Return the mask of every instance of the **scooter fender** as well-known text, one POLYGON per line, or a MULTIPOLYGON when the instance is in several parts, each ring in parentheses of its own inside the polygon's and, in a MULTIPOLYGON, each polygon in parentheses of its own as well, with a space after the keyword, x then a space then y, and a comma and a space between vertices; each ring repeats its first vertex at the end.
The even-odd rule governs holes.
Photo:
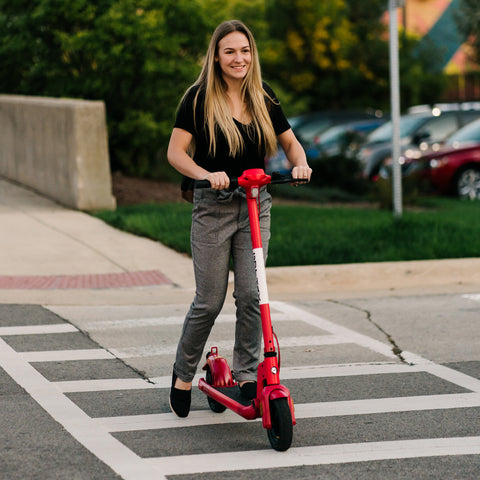
POLYGON ((291 413, 292 419, 292 424, 295 425, 296 423, 293 400, 291 398, 289 390, 285 386, 281 385, 273 385, 264 387, 262 391, 260 396, 260 400, 262 415, 262 421, 264 429, 271 429, 272 427, 270 404, 270 402, 276 399, 283 398, 287 398, 291 413))
POLYGON ((209 369, 211 373, 212 377, 212 387, 230 387, 235 385, 232 374, 231 370, 226 359, 212 352, 208 357, 205 366, 204 365, 203 370, 209 369))

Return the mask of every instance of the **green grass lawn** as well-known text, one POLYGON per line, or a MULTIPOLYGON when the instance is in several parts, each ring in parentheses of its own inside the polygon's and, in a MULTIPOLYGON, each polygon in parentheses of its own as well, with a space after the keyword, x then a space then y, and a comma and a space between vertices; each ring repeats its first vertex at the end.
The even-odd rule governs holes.
MULTIPOLYGON (((421 201, 422 205, 413 210, 405 209, 400 219, 394 218, 392 212, 375 208, 333 207, 311 204, 288 205, 284 204, 274 205, 272 209, 272 236, 269 249, 268 266, 282 266, 328 264, 475 257, 480 257, 480 201, 469 202, 446 198, 431 198, 421 201)), ((191 205, 186 203, 168 203, 118 207, 116 211, 96 212, 96 216, 116 228, 157 240, 178 251, 190 253, 189 241, 191 218, 191 205)))

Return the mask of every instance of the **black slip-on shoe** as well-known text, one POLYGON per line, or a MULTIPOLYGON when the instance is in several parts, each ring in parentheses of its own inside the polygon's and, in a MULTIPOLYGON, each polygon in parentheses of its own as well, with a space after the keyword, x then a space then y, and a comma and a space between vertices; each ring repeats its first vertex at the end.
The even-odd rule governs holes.
POLYGON ((243 384, 243 385, 239 387, 241 393, 244 398, 248 400, 252 400, 256 398, 257 392, 257 382, 247 382, 243 384))
POLYGON ((191 390, 183 390, 175 388, 175 384, 177 377, 174 371, 172 377, 172 386, 170 392, 169 402, 171 410, 179 417, 184 418, 188 416, 190 410, 191 400, 191 390))

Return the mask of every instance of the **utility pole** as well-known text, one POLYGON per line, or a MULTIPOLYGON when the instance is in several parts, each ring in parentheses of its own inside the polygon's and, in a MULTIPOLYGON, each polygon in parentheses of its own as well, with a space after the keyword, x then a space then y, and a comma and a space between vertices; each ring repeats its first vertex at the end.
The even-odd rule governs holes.
POLYGON ((402 215, 402 175, 400 161, 400 100, 399 77, 398 17, 397 12, 397 8, 403 6, 405 0, 389 0, 389 45, 390 67, 391 117, 393 130, 392 147, 392 167, 393 171, 392 178, 392 189, 394 216, 400 218, 402 215))

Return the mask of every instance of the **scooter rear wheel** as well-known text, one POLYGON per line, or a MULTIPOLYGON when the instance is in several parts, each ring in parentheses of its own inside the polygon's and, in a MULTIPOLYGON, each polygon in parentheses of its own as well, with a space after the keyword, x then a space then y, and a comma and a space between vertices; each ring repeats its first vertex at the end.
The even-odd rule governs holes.
POLYGON ((291 413, 287 398, 278 398, 270 401, 270 410, 271 414, 272 428, 267 430, 268 438, 273 449, 279 451, 286 451, 291 446, 293 435, 293 426, 291 413))
MULTIPOLYGON (((215 413, 223 413, 226 409, 226 407, 220 403, 215 400, 211 398, 207 395, 207 399, 210 409, 215 413)), ((208 367, 206 373, 206 377, 205 379, 208 384, 211 385, 213 384, 213 380, 211 372, 209 368, 208 367)))

